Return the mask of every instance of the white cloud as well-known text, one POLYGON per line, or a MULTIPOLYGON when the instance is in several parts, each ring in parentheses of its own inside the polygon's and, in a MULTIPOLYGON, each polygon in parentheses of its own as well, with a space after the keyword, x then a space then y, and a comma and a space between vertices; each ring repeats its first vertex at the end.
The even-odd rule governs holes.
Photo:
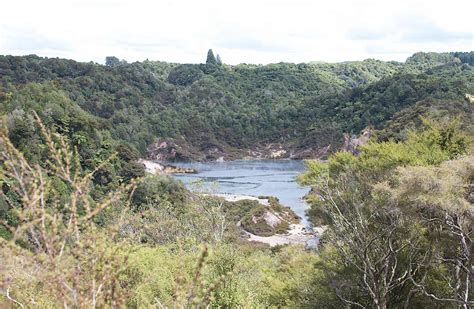
POLYGON ((403 61, 406 57, 417 51, 473 51, 472 1, 462 0, 451 3, 443 1, 399 0, 395 1, 369 0, 356 1, 344 0, 319 1, 315 0, 258 0, 222 1, 208 0, 195 1, 175 0, 88 0, 84 1, 26 0, 8 0, 2 6, 2 18, 0 22, 0 54, 36 54, 44 56, 57 56, 80 60, 102 62, 105 56, 112 55, 131 61, 147 59, 180 62, 203 62, 208 48, 212 48, 223 57, 224 62, 233 64, 243 62, 251 63, 327 61, 339 61, 372 58, 403 61))

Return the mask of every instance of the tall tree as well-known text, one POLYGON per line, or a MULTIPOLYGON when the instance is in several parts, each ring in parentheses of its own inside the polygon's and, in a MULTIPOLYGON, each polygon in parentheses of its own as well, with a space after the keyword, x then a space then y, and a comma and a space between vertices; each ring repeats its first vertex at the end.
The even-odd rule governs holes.
POLYGON ((220 56, 221 55, 217 54, 216 58, 216 62, 220 67, 222 65, 222 61, 220 56))
POLYGON ((212 49, 209 49, 207 55, 206 64, 210 64, 215 65, 217 64, 217 60, 213 53, 212 49))

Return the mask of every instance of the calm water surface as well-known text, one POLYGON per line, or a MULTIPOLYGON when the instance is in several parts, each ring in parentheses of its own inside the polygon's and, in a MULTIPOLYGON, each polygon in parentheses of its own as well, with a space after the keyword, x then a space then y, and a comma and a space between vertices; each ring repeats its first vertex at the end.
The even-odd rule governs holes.
POLYGON ((176 174, 174 177, 184 182, 187 187, 192 190, 203 189, 215 193, 226 193, 258 196, 262 195, 267 196, 276 196, 283 205, 291 207, 303 220, 306 224, 305 211, 309 206, 301 199, 309 191, 309 187, 303 187, 297 184, 295 177, 306 170, 303 161, 287 160, 259 160, 247 161, 238 161, 195 163, 180 163, 175 165, 186 167, 190 167, 197 170, 199 174, 176 174))

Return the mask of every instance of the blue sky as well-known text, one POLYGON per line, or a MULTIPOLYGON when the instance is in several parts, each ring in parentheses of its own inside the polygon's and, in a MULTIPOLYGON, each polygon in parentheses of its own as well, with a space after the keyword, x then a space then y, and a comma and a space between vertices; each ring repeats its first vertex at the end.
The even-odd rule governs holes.
POLYGON ((436 1, 404 0, 390 1, 358 0, 354 1, 340 0, 314 1, 306 0, 249 0, 229 1, 201 0, 197 1, 171 0, 82 0, 41 0, 6 0, 2 5, 2 17, 0 21, 0 53, 17 55, 36 54, 43 56, 71 58, 81 61, 103 62, 105 57, 111 55, 130 61, 149 59, 185 63, 202 63, 209 48, 220 54, 224 62, 229 64, 246 63, 302 62, 319 61, 333 62, 371 58, 402 61, 416 51, 474 51, 472 16, 474 1, 436 1))

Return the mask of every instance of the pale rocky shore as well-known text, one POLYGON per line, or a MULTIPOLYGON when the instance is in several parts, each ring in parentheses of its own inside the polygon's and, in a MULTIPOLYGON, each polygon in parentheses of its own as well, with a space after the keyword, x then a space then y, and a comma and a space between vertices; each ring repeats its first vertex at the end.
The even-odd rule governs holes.
POLYGON ((227 201, 232 202, 237 202, 243 200, 253 200, 258 202, 263 205, 268 206, 270 201, 266 198, 261 198, 249 195, 232 194, 226 193, 217 193, 215 194, 211 194, 211 195, 223 198, 227 201))
POLYGON ((144 166, 146 172, 155 175, 159 174, 188 173, 197 173, 197 171, 191 168, 187 168, 179 167, 167 164, 164 164, 153 161, 142 159, 138 160, 138 162, 144 166))
MULTIPOLYGON (((325 231, 326 227, 320 227, 312 228, 300 223, 295 224, 290 224, 287 234, 277 234, 270 236, 260 236, 247 232, 244 233, 248 236, 248 240, 267 244, 273 247, 278 245, 293 244, 308 245, 308 242, 320 237, 323 232, 325 231)), ((269 205, 269 201, 265 198, 261 198, 249 195, 231 194, 219 194, 211 194, 223 198, 227 201, 234 202, 242 200, 254 200, 263 205, 269 205)))
POLYGON ((145 171, 148 173, 153 174, 155 175, 156 174, 162 173, 164 169, 164 166, 161 164, 148 160, 141 159, 138 161, 141 165, 142 163, 145 167, 145 171))
POLYGON ((261 242, 272 246, 288 244, 297 244, 306 245, 309 240, 313 239, 316 235, 309 228, 302 224, 291 224, 289 227, 288 233, 284 234, 276 234, 272 236, 260 236, 256 235, 246 232, 249 241, 261 242))

